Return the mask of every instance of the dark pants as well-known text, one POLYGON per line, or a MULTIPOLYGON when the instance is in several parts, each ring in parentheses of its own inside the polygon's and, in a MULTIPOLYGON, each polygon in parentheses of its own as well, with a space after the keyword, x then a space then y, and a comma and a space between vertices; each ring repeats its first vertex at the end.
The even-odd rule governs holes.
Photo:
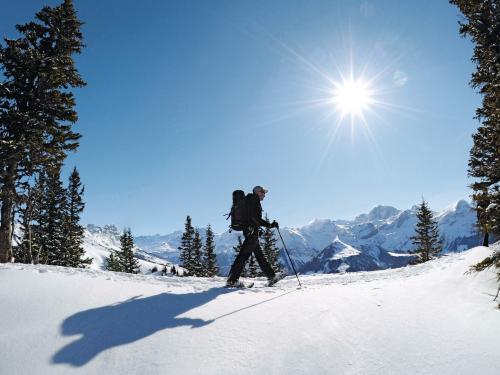
POLYGON ((273 278, 276 274, 266 259, 259 244, 259 240, 258 231, 254 231, 251 235, 246 229, 243 233, 245 238, 241 249, 232 266, 228 277, 228 281, 231 282, 237 281, 242 272, 246 262, 253 252, 261 269, 268 278, 273 278))

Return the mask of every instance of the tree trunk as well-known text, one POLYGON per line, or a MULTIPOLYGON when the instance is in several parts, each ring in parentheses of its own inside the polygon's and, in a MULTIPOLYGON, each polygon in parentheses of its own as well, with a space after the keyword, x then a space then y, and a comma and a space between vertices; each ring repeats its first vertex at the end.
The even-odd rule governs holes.
POLYGON ((0 263, 4 263, 11 262, 12 258, 12 245, 13 223, 13 216, 14 200, 16 192, 15 189, 15 179, 16 163, 11 161, 10 161, 7 166, 5 173, 1 194, 2 204, 1 210, 0 239, 0 263))
POLYGON ((488 247, 489 247, 489 233, 486 231, 484 234, 483 246, 488 247))
POLYGON ((28 249, 27 260, 26 258, 27 263, 32 264, 33 262, 32 243, 32 236, 31 225, 29 222, 28 227, 28 239, 29 243, 28 245, 28 249))

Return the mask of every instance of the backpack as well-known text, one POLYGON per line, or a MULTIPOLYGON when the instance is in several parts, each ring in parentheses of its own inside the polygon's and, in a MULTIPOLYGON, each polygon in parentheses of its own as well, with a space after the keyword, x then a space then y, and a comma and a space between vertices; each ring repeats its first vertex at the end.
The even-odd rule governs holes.
POLYGON ((246 200, 245 193, 241 190, 235 190, 232 194, 232 205, 230 213, 227 215, 227 219, 231 218, 230 230, 238 231, 243 231, 248 225, 247 211, 246 204, 246 200))

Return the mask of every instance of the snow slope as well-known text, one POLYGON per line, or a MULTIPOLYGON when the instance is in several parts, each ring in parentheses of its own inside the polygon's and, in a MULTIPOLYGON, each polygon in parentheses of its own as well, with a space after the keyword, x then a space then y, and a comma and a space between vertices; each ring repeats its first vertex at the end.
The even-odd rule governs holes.
POLYGON ((0 264, 0 299, 2 303, 0 325, 0 374, 217 374, 471 374, 494 375, 500 373, 500 312, 492 300, 497 287, 493 271, 464 276, 468 267, 491 253, 491 249, 479 247, 421 265, 381 271, 302 276, 303 289, 296 290, 296 278, 288 277, 273 288, 261 287, 265 280, 258 280, 255 289, 229 290, 222 287, 224 280, 131 275, 93 270, 80 270, 51 266, 12 264, 0 264))

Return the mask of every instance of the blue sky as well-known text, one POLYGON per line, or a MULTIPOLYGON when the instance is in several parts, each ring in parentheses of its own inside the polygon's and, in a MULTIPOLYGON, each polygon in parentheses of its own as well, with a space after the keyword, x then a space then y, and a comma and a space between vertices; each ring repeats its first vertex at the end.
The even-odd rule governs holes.
MULTIPOLYGON (((135 235, 161 233, 181 229, 188 213, 197 227, 211 223, 218 233, 226 229, 224 217, 231 203, 231 192, 238 187, 247 191, 259 183, 270 190, 262 207, 284 226, 304 225, 314 218, 350 219, 380 204, 406 209, 425 198, 436 211, 457 200, 468 198, 470 180, 466 176, 468 154, 477 123, 472 117, 480 99, 468 85, 472 67, 472 43, 458 36, 458 10, 446 1, 128 1, 74 0, 83 26, 86 47, 76 62, 88 86, 76 91, 79 119, 76 129, 84 135, 78 153, 68 156, 66 173, 76 165, 85 184, 86 208, 82 221, 101 225, 107 223, 130 227, 135 235), (375 102, 362 118, 340 120, 331 101, 334 83, 349 75, 352 67, 353 76, 370 82, 375 102)), ((15 37, 14 24, 28 22, 43 4, 55 5, 59 2, 25 0, 3 4, 0 16, 0 36, 15 37)))

